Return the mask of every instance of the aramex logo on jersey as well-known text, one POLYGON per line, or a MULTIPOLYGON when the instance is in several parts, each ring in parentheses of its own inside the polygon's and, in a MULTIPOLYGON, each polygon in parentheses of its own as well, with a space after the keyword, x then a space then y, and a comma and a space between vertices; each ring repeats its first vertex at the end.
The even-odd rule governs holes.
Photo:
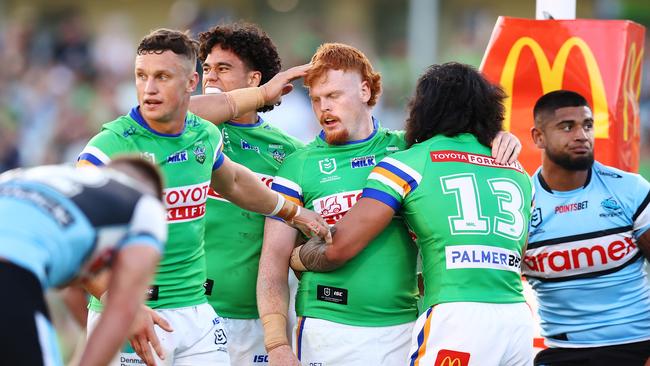
POLYGON ((167 207, 167 218, 168 222, 173 223, 194 220, 203 217, 205 213, 205 205, 207 198, 209 186, 209 181, 197 184, 178 187, 170 187, 165 189, 163 194, 165 206, 167 207))
POLYGON ((525 252, 523 269, 525 274, 533 277, 548 278, 560 278, 604 271, 616 268, 625 264, 638 253, 638 249, 631 237, 620 234, 612 234, 607 236, 545 246, 535 247, 535 243, 529 243, 529 249, 525 252))
POLYGON ((353 191, 338 193, 313 200, 314 210, 322 216, 329 225, 333 225, 344 216, 344 215, 357 201, 361 197, 362 189, 353 191))

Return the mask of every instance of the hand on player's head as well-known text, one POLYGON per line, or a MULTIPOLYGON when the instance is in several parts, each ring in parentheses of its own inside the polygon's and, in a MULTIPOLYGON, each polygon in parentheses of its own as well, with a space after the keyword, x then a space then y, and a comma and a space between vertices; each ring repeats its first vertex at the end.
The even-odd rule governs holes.
POLYGON ((305 76, 307 72, 310 68, 312 64, 303 64, 305 65, 296 66, 280 72, 277 74, 270 80, 261 87, 263 91, 265 103, 267 105, 280 103, 281 96, 286 94, 292 91, 293 87, 290 83, 294 80, 305 76))

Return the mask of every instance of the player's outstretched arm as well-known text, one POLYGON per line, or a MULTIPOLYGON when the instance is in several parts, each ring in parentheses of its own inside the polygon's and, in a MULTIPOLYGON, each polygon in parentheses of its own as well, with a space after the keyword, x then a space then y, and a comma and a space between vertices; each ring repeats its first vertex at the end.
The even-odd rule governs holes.
POLYGON ((498 163, 503 164, 511 164, 515 162, 519 156, 522 147, 521 142, 514 134, 506 131, 500 131, 492 142, 492 157, 495 158, 498 163))
POLYGON ((154 272, 160 256, 159 251, 149 245, 131 244, 118 252, 110 279, 106 301, 106 306, 99 321, 97 326, 90 336, 85 350, 80 361, 80 365, 106 365, 112 359, 126 339, 130 328, 144 298, 145 291, 154 272))
POLYGON ((305 75, 311 65, 302 65, 288 69, 277 74, 265 84, 259 87, 243 88, 220 94, 199 95, 191 97, 189 107, 190 111, 199 116, 216 124, 220 124, 238 116, 256 110, 265 105, 270 105, 275 104, 280 101, 282 95, 289 93, 293 88, 290 82, 305 75))
POLYGON ((310 210, 300 207, 284 198, 279 194, 270 189, 251 171, 247 168, 231 161, 228 157, 224 155, 224 163, 212 173, 211 187, 225 198, 238 206, 247 210, 271 216, 276 216, 283 219, 290 225, 300 230, 309 237, 318 236, 331 243, 331 236, 328 226, 320 215, 310 210))
POLYGON ((392 208, 376 200, 362 197, 345 216, 337 223, 333 232, 333 239, 331 244, 327 244, 323 241, 313 238, 306 243, 294 249, 291 255, 291 267, 298 271, 307 271, 324 272, 336 269, 355 256, 369 244, 391 221, 395 212, 392 208))
POLYGON ((265 346, 268 353, 270 366, 300 365, 292 351, 286 331, 289 293, 288 282, 288 268, 289 258, 297 236, 297 231, 278 220, 267 218, 265 225, 263 246, 259 266, 257 285, 258 310, 264 327, 265 346))

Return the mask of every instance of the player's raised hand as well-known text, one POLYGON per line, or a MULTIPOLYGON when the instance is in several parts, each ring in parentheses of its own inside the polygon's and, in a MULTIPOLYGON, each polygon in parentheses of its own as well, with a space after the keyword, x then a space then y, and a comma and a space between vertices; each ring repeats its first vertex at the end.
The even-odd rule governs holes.
POLYGON ((133 335, 128 339, 131 345, 138 356, 145 362, 147 366, 156 366, 155 358, 151 350, 152 347, 161 360, 165 359, 164 351, 156 334, 154 329, 154 325, 158 325, 164 330, 169 332, 173 331, 171 325, 163 318, 153 310, 143 304, 135 320, 132 329, 133 335))
POLYGON ((281 96, 290 92, 294 88, 290 83, 294 80, 305 76, 307 72, 310 68, 312 64, 303 64, 305 65, 296 66, 280 72, 273 77, 273 78, 263 85, 261 87, 264 97, 265 105, 277 104, 281 100, 281 96))
POLYGON ((300 366, 301 364, 297 358, 292 351, 291 347, 287 345, 284 345, 271 350, 268 354, 269 358, 269 366, 300 366))

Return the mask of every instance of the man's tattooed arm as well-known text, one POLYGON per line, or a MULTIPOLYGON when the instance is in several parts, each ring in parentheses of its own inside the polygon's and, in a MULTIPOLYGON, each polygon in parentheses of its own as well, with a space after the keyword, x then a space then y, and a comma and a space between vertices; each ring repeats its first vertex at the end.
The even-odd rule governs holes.
MULTIPOLYGON (((295 248, 292 252, 290 263, 291 268, 297 271, 303 271, 326 272, 334 270, 342 266, 344 263, 335 262, 328 259, 326 255, 326 251, 329 245, 319 237, 315 236, 304 244, 295 248)), ((333 235, 335 231, 334 226, 331 230, 333 235)))

